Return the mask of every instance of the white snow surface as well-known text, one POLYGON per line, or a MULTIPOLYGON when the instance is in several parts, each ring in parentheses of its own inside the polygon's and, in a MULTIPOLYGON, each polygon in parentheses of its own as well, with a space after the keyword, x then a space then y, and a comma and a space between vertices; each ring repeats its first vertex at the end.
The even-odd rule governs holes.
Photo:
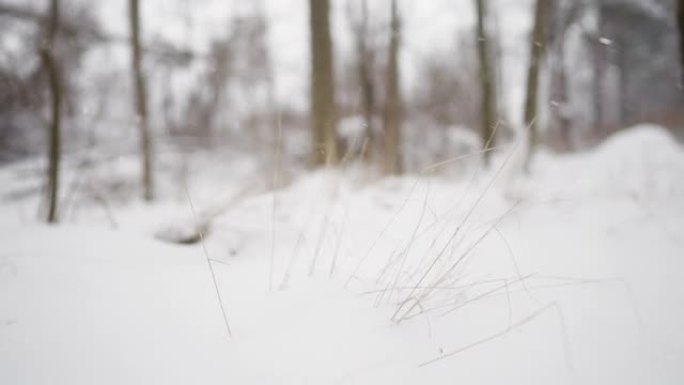
MULTIPOLYGON (((684 378, 684 290, 684 152, 661 127, 641 126, 623 131, 588 153, 563 156, 540 153, 530 177, 518 177, 507 167, 509 146, 500 153, 489 171, 474 170, 459 180, 433 174, 374 181, 360 170, 331 170, 305 174, 280 191, 252 193, 214 216, 204 245, 180 246, 159 241, 153 235, 170 222, 193 223, 188 197, 174 189, 171 167, 160 165, 163 193, 155 204, 145 205, 130 197, 90 199, 67 188, 80 173, 66 161, 64 196, 71 194, 73 201, 59 226, 44 225, 37 219, 42 164, 30 162, 0 168, 0 384, 270 384, 681 384, 684 378), (210 256, 232 333, 226 330, 206 256, 210 256)), ((201 153, 191 163, 187 189, 197 216, 250 182, 256 173, 251 161, 201 153)), ((115 176, 135 186, 135 161, 122 159, 114 165, 90 169, 90 184, 115 176)))

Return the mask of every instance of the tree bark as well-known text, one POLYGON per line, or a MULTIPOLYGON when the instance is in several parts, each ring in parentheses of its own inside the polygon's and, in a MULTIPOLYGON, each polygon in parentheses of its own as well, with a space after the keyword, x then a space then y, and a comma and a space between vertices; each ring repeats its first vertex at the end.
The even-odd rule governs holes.
POLYGON ((400 37, 401 28, 397 0, 392 0, 391 7, 391 16, 390 37, 388 61, 386 90, 386 104, 383 118, 384 144, 384 169, 385 173, 395 175, 402 173, 401 134, 402 105, 399 81, 399 61, 400 37))
POLYGON ((556 53, 556 68, 554 69, 553 90, 553 100, 557 103, 554 109, 559 132, 559 138, 564 149, 569 150, 573 148, 572 139, 570 134, 571 124, 567 109, 568 99, 568 81, 567 72, 565 66, 565 49, 562 43, 559 43, 556 53))
POLYGON ((142 163, 142 177, 143 197, 146 201, 150 201, 154 198, 152 141, 149 127, 145 78, 142 66, 142 61, 140 21, 140 9, 138 0, 130 0, 129 5, 129 13, 131 36, 131 51, 132 69, 134 93, 134 108, 136 112, 136 123, 138 126, 140 138, 140 148, 142 163))
POLYGON ((592 48, 593 72, 592 94, 593 102, 593 130, 594 140, 603 137, 604 123, 604 88, 606 69, 606 47, 601 43, 602 31, 602 8, 600 4, 597 4, 597 18, 596 33, 588 37, 592 48))
POLYGON ((365 139, 363 157, 366 162, 371 162, 373 158, 375 150, 375 130, 374 126, 375 104, 375 86, 372 73, 374 60, 374 55, 372 50, 369 46, 369 19, 368 4, 367 0, 361 0, 361 19, 356 31, 358 63, 358 73, 361 91, 362 106, 365 126, 365 139))
POLYGON ((487 33, 485 24, 486 18, 486 13, 485 0, 475 0, 476 5, 477 17, 476 30, 478 54, 480 65, 481 105, 481 137, 483 145, 483 158, 486 166, 490 162, 491 149, 496 145, 495 130, 494 89, 494 85, 487 33))
POLYGON ((317 166, 328 164, 336 164, 338 160, 337 136, 336 127, 337 114, 335 102, 333 56, 329 17, 330 9, 329 0, 310 0, 311 60, 311 86, 310 105, 311 147, 310 161, 312 165, 317 166))
POLYGON ((541 61, 545 48, 545 36, 546 10, 547 0, 536 0, 534 21, 534 25, 530 40, 530 56, 527 77, 527 88, 524 111, 524 118, 526 127, 528 130, 528 145, 527 154, 525 162, 525 170, 529 172, 533 154, 539 142, 539 137, 537 115, 539 76, 541 61))
POLYGON ((60 72, 55 53, 55 44, 59 28, 59 0, 51 0, 50 5, 50 13, 47 32, 44 44, 40 49, 41 58, 48 76, 51 99, 51 117, 48 129, 48 159, 47 182, 48 204, 47 223, 53 223, 57 222, 58 195, 59 193, 59 175, 61 151, 61 145, 60 140, 61 132, 61 117, 62 89, 60 72))
POLYGON ((681 85, 681 90, 684 91, 684 0, 678 0, 678 10, 677 16, 679 37, 680 57, 680 75, 681 77, 680 81, 681 85))

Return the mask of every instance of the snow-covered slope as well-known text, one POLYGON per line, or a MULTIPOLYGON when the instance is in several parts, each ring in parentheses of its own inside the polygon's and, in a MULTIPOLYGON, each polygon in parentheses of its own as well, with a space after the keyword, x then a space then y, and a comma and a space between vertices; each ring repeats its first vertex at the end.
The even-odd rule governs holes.
MULTIPOLYGON (((473 171, 458 181, 436 176, 412 176, 369 183, 359 171, 324 171, 307 175, 275 193, 258 193, 241 200, 214 218, 204 245, 169 245, 153 238, 158 226, 171 218, 194 219, 187 200, 171 194, 150 207, 118 201, 109 203, 115 229, 99 203, 86 204, 59 226, 44 226, 32 218, 38 204, 36 165, 17 165, 0 171, 0 383, 5 384, 220 384, 452 384, 532 384, 565 383, 596 384, 679 384, 684 378, 684 285, 679 274, 684 268, 684 152, 661 128, 641 126, 620 133, 590 153, 559 157, 540 153, 533 175, 511 200, 496 163, 489 172, 473 171), (210 256, 231 330, 225 327, 206 257, 210 256)), ((254 176, 253 169, 208 161, 191 177, 189 192, 198 213, 212 203, 209 196, 237 190, 254 176)))

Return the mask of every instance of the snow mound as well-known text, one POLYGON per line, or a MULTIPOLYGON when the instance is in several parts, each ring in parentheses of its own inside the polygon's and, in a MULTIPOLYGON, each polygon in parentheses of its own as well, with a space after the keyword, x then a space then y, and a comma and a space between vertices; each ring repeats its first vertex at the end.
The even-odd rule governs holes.
POLYGON ((684 195, 684 183, 679 176, 684 175, 684 151, 664 128, 651 125, 640 125, 619 133, 610 138, 596 150, 592 158, 597 178, 604 177, 607 182, 603 183, 608 187, 616 186, 636 197, 652 197, 680 195, 684 195))
POLYGON ((535 176, 536 192, 538 196, 551 197, 626 197, 649 200, 684 196, 684 181, 681 177, 684 173, 684 150, 664 128, 652 125, 638 125, 615 134, 591 152, 558 157, 547 154, 540 155, 539 164, 540 168, 535 176))
POLYGON ((635 162, 644 161, 648 163, 668 161, 673 159, 677 159, 681 160, 684 155, 680 146, 666 129, 655 125, 645 124, 632 127, 611 136, 596 149, 596 156, 600 158, 628 160, 635 162))

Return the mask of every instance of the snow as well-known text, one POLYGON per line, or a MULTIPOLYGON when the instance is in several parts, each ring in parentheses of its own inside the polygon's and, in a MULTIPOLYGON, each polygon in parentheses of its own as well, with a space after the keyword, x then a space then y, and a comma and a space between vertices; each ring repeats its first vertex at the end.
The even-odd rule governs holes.
POLYGON ((603 44, 601 45, 609 46, 613 44, 613 42, 612 40, 605 37, 601 37, 600 39, 599 37, 599 43, 603 44))
MULTIPOLYGON (((187 196, 178 186, 171 156, 160 159, 161 199, 148 206, 124 194, 108 202, 110 219, 97 201, 82 201, 86 195, 72 193, 77 214, 66 215, 58 226, 42 225, 35 215, 40 199, 41 163, 25 162, 0 169, 0 384, 189 384, 431 384, 570 383, 593 384, 679 384, 684 378, 684 285, 682 281, 684 238, 684 151, 661 127, 641 126, 621 131, 590 152, 560 156, 542 152, 536 159, 532 175, 520 181, 525 186, 512 198, 500 167, 513 147, 504 147, 488 171, 473 167, 461 178, 445 177, 435 170, 428 174, 375 180, 359 169, 321 171, 299 175, 286 187, 270 192, 254 180, 265 171, 246 155, 202 153, 188 156, 187 196), (155 239, 155 233, 173 223, 190 230, 207 223, 206 244, 180 245, 155 239), (208 263, 210 257, 232 332, 225 328, 208 263)), ((135 162, 122 158, 113 166, 93 165, 88 171, 96 182, 111 174, 135 186, 135 162)), ((77 162, 66 162, 66 181, 78 176, 77 162)))
MULTIPOLYGON (((574 185, 572 191, 576 199, 581 196, 585 198, 601 196, 608 199, 619 196, 649 203, 656 203, 662 200, 675 200, 684 194, 684 181, 673 176, 684 175, 684 155, 672 136, 663 128, 650 125, 642 125, 615 134, 592 152, 585 154, 572 155, 560 160, 559 165, 537 170, 550 178, 556 178, 556 183, 548 183, 538 186, 547 197, 554 195, 567 195, 566 188, 561 179, 571 179, 574 185)), ((547 164, 548 155, 543 155, 540 164, 547 164)))

